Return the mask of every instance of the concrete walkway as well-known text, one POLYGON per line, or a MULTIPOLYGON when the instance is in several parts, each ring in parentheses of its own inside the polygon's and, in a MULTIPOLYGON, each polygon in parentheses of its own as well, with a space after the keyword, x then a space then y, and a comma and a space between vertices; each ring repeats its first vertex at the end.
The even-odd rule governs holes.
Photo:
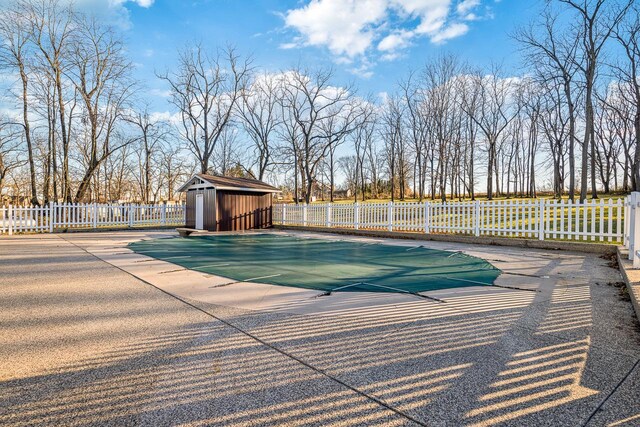
MULTIPOLYGON (((135 425, 499 425, 638 425, 640 421, 640 332, 629 302, 619 296, 619 273, 595 255, 537 250, 428 243, 430 247, 467 252, 487 259, 506 272, 497 284, 521 289, 471 287, 427 293, 441 302, 411 296, 337 293, 328 298, 311 291, 244 283, 219 287, 225 280, 132 254, 125 244, 143 238, 171 237, 173 233, 148 231, 12 237, 0 241, 0 425, 135 425)), ((390 242, 409 246, 413 242, 390 242)))

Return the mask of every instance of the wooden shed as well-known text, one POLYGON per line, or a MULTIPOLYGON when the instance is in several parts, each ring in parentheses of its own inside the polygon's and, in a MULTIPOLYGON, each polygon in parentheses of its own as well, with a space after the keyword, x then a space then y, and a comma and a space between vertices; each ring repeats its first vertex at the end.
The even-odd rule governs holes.
POLYGON ((201 174, 196 174, 178 190, 186 193, 186 227, 192 229, 214 231, 236 231, 272 227, 272 195, 281 191, 265 182, 253 179, 201 174))

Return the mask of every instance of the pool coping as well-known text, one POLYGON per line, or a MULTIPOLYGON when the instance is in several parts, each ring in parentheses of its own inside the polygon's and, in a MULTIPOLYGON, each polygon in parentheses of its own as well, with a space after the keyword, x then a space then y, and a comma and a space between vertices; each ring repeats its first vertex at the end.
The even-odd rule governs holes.
POLYGON ((638 320, 640 321, 640 269, 634 269, 632 261, 627 258, 629 254, 627 249, 622 246, 618 247, 616 252, 619 268, 623 279, 625 283, 638 320))

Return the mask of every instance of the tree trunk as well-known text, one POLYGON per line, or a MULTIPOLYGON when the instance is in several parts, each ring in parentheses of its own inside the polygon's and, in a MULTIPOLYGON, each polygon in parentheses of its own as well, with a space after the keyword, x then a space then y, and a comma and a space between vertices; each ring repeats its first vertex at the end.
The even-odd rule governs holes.
POLYGON ((494 165, 495 149, 494 142, 490 141, 489 144, 489 157, 488 161, 487 180, 487 199, 492 201, 493 197, 493 169, 494 165))
POLYGON ((28 100, 27 96, 28 86, 28 79, 21 62, 20 67, 20 74, 22 82, 23 96, 23 126, 25 135, 25 139, 27 146, 30 179, 31 195, 31 199, 30 201, 32 205, 39 206, 39 202, 37 196, 35 166, 31 136, 30 124, 28 116, 28 100))

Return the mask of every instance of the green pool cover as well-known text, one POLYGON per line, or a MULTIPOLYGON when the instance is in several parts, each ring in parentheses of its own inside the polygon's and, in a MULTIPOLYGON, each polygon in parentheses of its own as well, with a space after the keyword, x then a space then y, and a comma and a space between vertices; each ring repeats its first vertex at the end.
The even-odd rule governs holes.
POLYGON ((328 291, 418 292, 466 286, 492 285, 501 272, 485 260, 457 252, 450 252, 419 247, 394 246, 390 245, 292 237, 279 235, 256 234, 252 235, 224 235, 146 240, 130 244, 130 248, 136 252, 201 272, 226 277, 239 282, 255 282, 328 291))

